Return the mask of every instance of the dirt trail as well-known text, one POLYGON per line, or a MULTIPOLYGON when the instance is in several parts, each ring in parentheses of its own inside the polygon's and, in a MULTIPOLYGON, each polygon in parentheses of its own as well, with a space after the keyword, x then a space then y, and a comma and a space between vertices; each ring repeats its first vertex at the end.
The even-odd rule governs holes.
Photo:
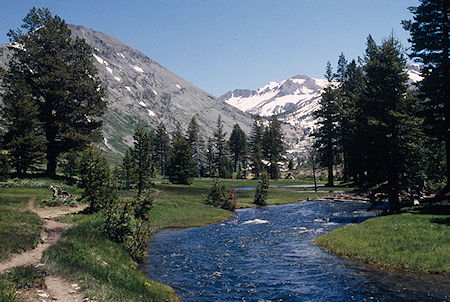
MULTIPOLYGON (((27 208, 38 215, 41 219, 43 224, 43 230, 41 234, 42 243, 40 243, 33 249, 24 252, 20 254, 13 254, 9 260, 0 263, 0 274, 4 273, 17 266, 31 265, 40 266, 40 262, 44 251, 59 239, 63 230, 67 229, 68 225, 56 220, 60 217, 69 214, 78 212, 86 208, 86 205, 81 205, 77 207, 72 207, 66 206, 62 207, 42 208, 36 207, 34 203, 34 198, 28 202, 27 208)), ((46 290, 36 289, 25 290, 19 293, 24 301, 65 301, 70 302, 89 301, 79 292, 80 288, 77 284, 71 284, 68 280, 55 276, 50 275, 45 277, 46 290)))

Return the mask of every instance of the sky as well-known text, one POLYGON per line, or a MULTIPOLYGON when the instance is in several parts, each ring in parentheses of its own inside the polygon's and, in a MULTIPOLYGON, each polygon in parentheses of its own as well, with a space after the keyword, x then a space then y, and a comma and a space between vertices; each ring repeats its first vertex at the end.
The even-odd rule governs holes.
POLYGON ((32 7, 46 7, 69 23, 83 26, 112 35, 131 46, 198 87, 216 96, 238 88, 257 89, 272 81, 280 81, 301 73, 316 78, 323 78, 326 62, 330 61, 334 67, 341 52, 349 59, 355 59, 363 54, 367 37, 370 33, 378 44, 393 32, 405 48, 409 47, 408 32, 402 29, 401 20, 413 18, 407 8, 419 5, 419 0, 125 0, 0 0, 0 44, 9 43, 6 33, 22 24, 22 20, 32 7))

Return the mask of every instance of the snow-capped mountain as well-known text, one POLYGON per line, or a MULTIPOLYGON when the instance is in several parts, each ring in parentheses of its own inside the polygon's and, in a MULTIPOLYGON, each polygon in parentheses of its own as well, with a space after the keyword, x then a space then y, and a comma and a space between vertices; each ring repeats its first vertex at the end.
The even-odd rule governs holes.
POLYGON ((241 89, 230 91, 219 98, 225 102, 245 112, 262 116, 269 116, 276 114, 282 122, 288 123, 284 127, 288 141, 290 142, 288 151, 291 153, 303 152, 305 147, 309 144, 310 139, 309 135, 314 127, 315 121, 312 116, 312 112, 318 109, 318 100, 320 99, 322 90, 326 84, 326 80, 313 78, 305 75, 298 75, 279 82, 271 82, 256 91, 241 89))
MULTIPOLYGON (((309 145, 311 141, 310 134, 315 124, 315 120, 311 113, 318 109, 318 101, 320 100, 322 90, 328 82, 324 79, 311 78, 305 75, 298 75, 279 82, 270 82, 258 90, 238 89, 228 92, 220 97, 220 99, 233 106, 245 112, 262 116, 269 116, 276 114, 281 121, 289 125, 284 127, 289 143, 289 153, 302 153, 305 147, 309 145)), ((421 80, 421 64, 408 64, 407 68, 407 72, 410 79, 410 84, 421 80)))

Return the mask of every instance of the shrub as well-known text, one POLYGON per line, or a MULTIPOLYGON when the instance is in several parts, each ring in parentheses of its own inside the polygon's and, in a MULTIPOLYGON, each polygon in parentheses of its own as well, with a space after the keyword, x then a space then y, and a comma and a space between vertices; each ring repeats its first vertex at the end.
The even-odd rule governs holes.
POLYGON ((268 191, 268 176, 266 172, 260 174, 258 181, 258 185, 256 191, 253 203, 260 206, 263 206, 267 204, 266 199, 267 199, 268 191))
POLYGON ((132 258, 136 261, 140 262, 145 260, 146 252, 151 233, 150 226, 148 222, 148 214, 152 207, 154 199, 149 190, 143 193, 131 201, 119 202, 117 201, 109 203, 104 210, 104 217, 103 230, 110 239, 116 242, 123 243, 128 250, 132 258))
POLYGON ((89 210, 92 212, 96 212, 103 208, 109 203, 117 198, 116 182, 111 178, 111 173, 106 160, 101 154, 101 150, 90 144, 82 153, 80 163, 80 168, 81 182, 80 187, 83 189, 82 198, 89 203, 89 210))
POLYGON ((214 179, 214 184, 210 189, 206 198, 204 202, 211 205, 232 211, 236 208, 236 194, 234 189, 228 194, 225 186, 216 179, 214 179))

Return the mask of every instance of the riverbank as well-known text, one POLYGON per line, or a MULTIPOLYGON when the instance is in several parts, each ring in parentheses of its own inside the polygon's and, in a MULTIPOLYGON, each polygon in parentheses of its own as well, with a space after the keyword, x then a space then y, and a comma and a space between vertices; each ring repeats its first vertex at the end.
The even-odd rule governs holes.
POLYGON ((448 200, 434 205, 408 208, 403 213, 372 218, 360 224, 345 226, 315 239, 314 243, 328 251, 340 256, 376 265, 381 267, 426 273, 450 274, 450 228, 450 206, 448 200))
MULTIPOLYGON (((69 229, 63 233, 60 240, 55 244, 45 251, 42 262, 44 266, 39 271, 41 275, 50 274, 63 277, 79 286, 83 294, 90 298, 108 301, 178 301, 178 297, 174 293, 172 288, 146 279, 144 275, 136 270, 137 264, 129 257, 128 253, 122 245, 110 241, 100 231, 101 220, 98 215, 77 214, 64 217, 63 221, 71 225, 69 229)), ((165 180, 155 180, 155 188, 156 196, 153 208, 150 215, 150 222, 154 232, 162 229, 183 228, 205 225, 222 221, 233 216, 232 212, 204 204, 203 200, 213 183, 212 179, 196 179, 192 185, 188 186, 167 184, 165 180)), ((34 198, 38 201, 51 198, 50 184, 56 184, 76 195, 80 193, 78 189, 65 186, 61 181, 37 179, 24 181, 7 188, 0 188, 1 196, 8 196, 11 201, 20 200, 13 208, 19 209, 19 216, 25 215, 22 210, 27 200, 34 198)), ((271 181, 268 204, 294 203, 298 201, 325 195, 325 193, 299 192, 300 188, 280 188, 279 185, 293 185, 307 183, 302 181, 288 180, 271 181)), ((252 207, 254 191, 237 192, 238 198, 238 207, 252 207)), ((257 182, 248 180, 222 180, 227 187, 256 186, 257 182)), ((9 282, 0 280, 0 292, 7 292, 11 294, 17 287, 9 282)), ((120 191, 119 195, 121 199, 133 198, 137 192, 131 191, 120 191)), ((39 227, 36 232, 34 242, 39 241, 39 227)), ((39 223, 34 220, 33 226, 40 227, 39 223)), ((12 236, 15 230, 9 229, 8 233, 12 236)), ((6 301, 15 301, 9 295, 6 301)), ((24 248, 31 248, 33 244, 24 248)))

